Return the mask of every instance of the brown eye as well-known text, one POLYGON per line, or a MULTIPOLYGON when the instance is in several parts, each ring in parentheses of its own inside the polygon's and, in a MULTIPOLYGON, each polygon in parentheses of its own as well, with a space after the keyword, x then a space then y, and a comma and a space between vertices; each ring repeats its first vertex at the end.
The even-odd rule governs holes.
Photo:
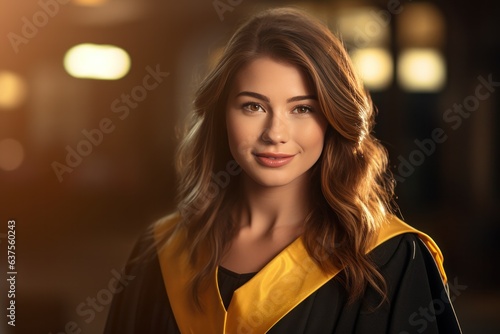
POLYGON ((308 106, 297 106, 292 112, 296 114, 304 114, 312 112, 312 108, 308 106))
POLYGON ((251 104, 250 106, 250 110, 253 111, 258 111, 260 108, 260 106, 256 104, 251 104))
POLYGON ((255 103, 248 103, 243 106, 244 109, 249 111, 252 112, 257 112, 263 110, 263 109, 259 104, 255 103))

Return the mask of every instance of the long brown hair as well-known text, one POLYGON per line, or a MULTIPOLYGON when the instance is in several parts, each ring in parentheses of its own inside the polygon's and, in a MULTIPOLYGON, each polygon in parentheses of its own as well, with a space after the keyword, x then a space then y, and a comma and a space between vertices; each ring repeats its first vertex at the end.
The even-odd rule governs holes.
POLYGON ((343 44, 320 22, 297 9, 281 8, 265 11, 253 17, 238 29, 228 43, 219 61, 200 85, 195 97, 191 122, 178 150, 177 169, 179 176, 178 209, 182 218, 176 229, 186 229, 187 234, 189 258, 192 264, 201 269, 192 277, 191 286, 193 300, 199 307, 198 292, 209 275, 213 274, 238 227, 230 218, 230 210, 234 206, 238 193, 238 176, 234 169, 230 173, 228 165, 235 166, 228 148, 225 118, 225 109, 229 91, 236 73, 242 66, 259 57, 266 56, 295 65, 306 73, 318 98, 321 110, 328 122, 322 155, 313 168, 311 192, 315 204, 307 218, 303 238, 307 251, 326 273, 338 266, 344 267, 343 280, 351 302, 361 296, 368 284, 384 298, 386 287, 382 276, 366 254, 371 242, 388 214, 393 193, 393 182, 387 171, 387 152, 372 135, 375 112, 369 96, 355 72, 343 44))

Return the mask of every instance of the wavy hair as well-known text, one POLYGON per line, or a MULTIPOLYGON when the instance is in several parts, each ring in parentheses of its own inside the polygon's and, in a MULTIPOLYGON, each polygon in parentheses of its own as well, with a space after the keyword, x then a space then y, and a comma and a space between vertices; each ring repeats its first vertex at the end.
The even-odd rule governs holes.
POLYGON ((324 24, 298 9, 280 8, 265 11, 252 17, 237 30, 228 42, 219 61, 201 83, 195 95, 194 108, 186 133, 180 144, 176 161, 179 179, 178 209, 182 218, 175 230, 184 229, 187 235, 189 262, 200 269, 191 280, 191 291, 194 304, 201 308, 198 293, 209 276, 213 274, 238 227, 230 218, 230 211, 238 197, 239 176, 226 173, 223 182, 218 182, 215 176, 233 162, 228 146, 225 118, 225 110, 229 91, 235 75, 242 66, 259 57, 266 56, 295 65, 308 76, 319 102, 320 108, 328 123, 322 154, 312 170, 311 194, 315 204, 307 218, 303 238, 306 250, 326 273, 339 266, 344 268, 341 278, 351 302, 362 295, 367 286, 371 286, 385 300, 386 286, 383 278, 367 254, 371 243, 391 208, 393 193, 393 180, 387 169, 387 152, 372 134, 375 111, 370 98, 358 76, 342 43, 324 24))

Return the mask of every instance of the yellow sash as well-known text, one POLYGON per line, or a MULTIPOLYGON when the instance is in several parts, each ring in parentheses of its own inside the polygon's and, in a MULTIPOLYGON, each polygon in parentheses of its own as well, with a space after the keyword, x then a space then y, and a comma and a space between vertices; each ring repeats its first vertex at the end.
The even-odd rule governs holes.
MULTIPOLYGON (((234 292, 227 312, 219 293, 216 270, 210 279, 208 288, 199 295, 204 307, 204 312, 195 311, 189 302, 191 298, 187 286, 189 279, 195 270, 189 266, 187 255, 182 249, 186 235, 178 232, 165 247, 157 249, 162 273, 169 300, 177 323, 181 333, 210 334, 265 333, 289 312, 315 291, 335 276, 343 268, 339 268, 332 273, 325 274, 309 256, 300 237, 290 244, 250 280, 234 292)), ((404 223, 392 215, 382 227, 377 239, 369 251, 391 238, 404 233, 416 233, 425 244, 433 255, 444 282, 446 283, 446 277, 443 266, 443 256, 434 241, 427 235, 404 223)), ((155 228, 155 235, 158 239, 164 230, 176 224, 180 219, 178 215, 155 228)))

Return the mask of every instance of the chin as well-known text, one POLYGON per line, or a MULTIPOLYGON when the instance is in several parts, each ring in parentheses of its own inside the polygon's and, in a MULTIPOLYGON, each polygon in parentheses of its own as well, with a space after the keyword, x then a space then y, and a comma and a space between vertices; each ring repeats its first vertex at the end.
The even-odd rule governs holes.
POLYGON ((290 183, 292 182, 290 181, 283 181, 274 179, 272 180, 258 180, 254 182, 256 182, 263 187, 270 187, 268 188, 274 187, 278 187, 285 186, 290 183))
POLYGON ((250 174, 249 177, 252 181, 264 187, 276 187, 285 186, 297 181, 305 175, 299 175, 295 176, 291 175, 282 175, 288 173, 281 171, 271 171, 273 172, 256 173, 250 174))

